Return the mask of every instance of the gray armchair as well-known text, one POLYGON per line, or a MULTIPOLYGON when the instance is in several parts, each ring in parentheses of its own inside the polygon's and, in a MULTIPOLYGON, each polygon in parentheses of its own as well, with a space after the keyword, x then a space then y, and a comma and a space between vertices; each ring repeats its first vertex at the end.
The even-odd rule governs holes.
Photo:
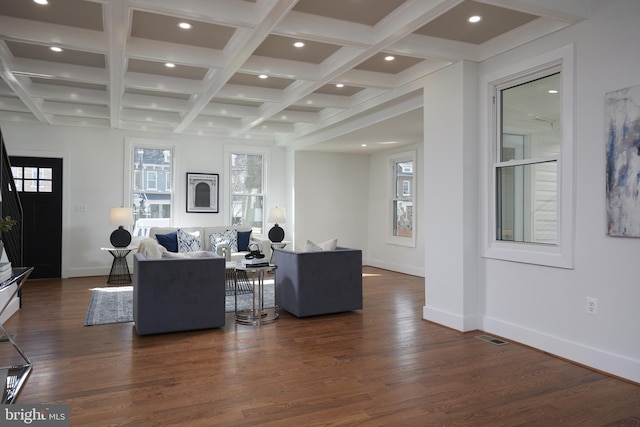
POLYGON ((349 311, 363 308, 362 279, 362 254, 361 250, 339 247, 334 251, 310 252, 295 252, 282 249, 274 249, 274 264, 278 267, 275 271, 276 303, 279 307, 298 317, 302 317, 349 311))
POLYGON ((225 325, 225 259, 207 251, 202 257, 192 258, 171 258, 149 259, 140 253, 134 254, 133 294, 133 314, 137 334, 142 335, 222 327, 225 325))

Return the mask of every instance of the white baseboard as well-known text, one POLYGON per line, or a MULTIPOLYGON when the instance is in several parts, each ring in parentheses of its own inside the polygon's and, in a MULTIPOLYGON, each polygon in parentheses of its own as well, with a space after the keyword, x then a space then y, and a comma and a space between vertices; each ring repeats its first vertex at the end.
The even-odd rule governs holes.
POLYGON ((421 277, 425 277, 425 273, 424 268, 393 263, 390 263, 385 261, 373 259, 367 259, 364 263, 369 266, 402 273, 421 277))
POLYGON ((487 333, 492 334, 524 344, 549 353, 615 376, 635 382, 640 384, 640 360, 631 358, 574 342, 509 323, 490 317, 483 317, 481 329, 487 333))
POLYGON ((477 320, 475 316, 471 317, 466 317, 453 313, 433 308, 428 306, 423 306, 423 319, 463 332, 469 332, 477 329, 477 320))

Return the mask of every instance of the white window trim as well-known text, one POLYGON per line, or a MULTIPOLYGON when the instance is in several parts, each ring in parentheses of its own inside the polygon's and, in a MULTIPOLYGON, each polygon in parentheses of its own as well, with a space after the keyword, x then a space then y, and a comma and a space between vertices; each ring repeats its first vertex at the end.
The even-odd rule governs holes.
POLYGON ((387 170, 388 172, 386 181, 388 183, 388 198, 387 219, 386 221, 388 229, 387 234, 387 243, 390 244, 415 248, 416 244, 418 208, 417 204, 418 182, 417 151, 415 150, 391 154, 387 156, 387 170), (392 201, 396 198, 395 180, 396 176, 395 164, 400 161, 406 161, 409 160, 413 162, 413 182, 412 195, 413 205, 412 228, 412 237, 393 236, 393 224, 394 218, 393 205, 392 201))
POLYGON ((260 236, 266 236, 267 231, 268 191, 268 182, 271 150, 267 148, 255 146, 245 146, 225 145, 224 150, 224 177, 221 177, 221 183, 223 190, 223 197, 224 203, 221 207, 224 213, 223 217, 226 224, 231 224, 231 190, 230 192, 231 183, 229 182, 224 186, 224 182, 230 180, 231 162, 231 154, 247 154, 262 155, 264 160, 263 169, 263 210, 262 214, 263 234, 260 236))
POLYGON ((481 100, 483 100, 481 122, 482 151, 486 156, 481 166, 481 185, 485 195, 482 199, 481 213, 482 217, 481 243, 483 256, 487 258, 555 267, 572 269, 574 262, 575 177, 574 168, 575 130, 575 45, 569 45, 481 77, 481 100), (561 64, 562 96, 562 136, 560 160, 558 167, 558 244, 554 245, 500 241, 496 239, 496 211, 495 176, 493 165, 496 161, 496 143, 497 123, 493 101, 495 88, 506 82, 547 70, 551 70, 561 64))
MULTIPOLYGON (((125 138, 124 157, 124 166, 125 172, 123 182, 124 186, 123 193, 124 196, 122 205, 129 207, 133 206, 133 193, 132 189, 133 169, 132 165, 133 153, 133 147, 139 147, 153 149, 163 148, 171 151, 172 165, 171 182, 175 182, 176 171, 177 167, 176 154, 175 146, 171 143, 161 140, 130 138, 125 138)), ((176 201, 177 195, 172 187, 170 190, 172 197, 170 217, 170 222, 173 224, 176 212, 176 201)))

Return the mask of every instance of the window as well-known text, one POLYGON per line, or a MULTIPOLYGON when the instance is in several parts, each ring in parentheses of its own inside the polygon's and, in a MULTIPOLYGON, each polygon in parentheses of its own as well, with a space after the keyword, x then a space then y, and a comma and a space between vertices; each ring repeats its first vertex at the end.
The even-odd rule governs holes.
POLYGON ((133 235, 138 236, 146 236, 150 227, 155 226, 170 226, 172 194, 170 184, 173 171, 172 158, 172 150, 162 147, 156 147, 132 143, 130 152, 131 164, 131 200, 134 213, 135 226, 133 235))
POLYGON ((229 158, 230 204, 231 225, 251 226, 255 234, 263 234, 265 187, 265 155, 261 153, 244 152, 231 152, 229 158))
POLYGON ((491 131, 487 146, 492 158, 489 168, 487 217, 488 227, 485 239, 486 257, 568 268, 572 268, 573 166, 573 48, 568 47, 529 61, 504 72, 502 77, 495 79, 487 78, 486 93, 491 106, 487 119, 491 131))
POLYGON ((561 74, 557 72, 550 75, 505 88, 497 88, 498 95, 496 99, 499 124, 497 158, 494 164, 496 179, 496 240, 546 244, 557 244, 558 218, 558 165, 560 158, 561 134, 562 122, 560 112, 561 74))
POLYGON ((52 168, 46 167, 42 167, 12 166, 11 168, 17 192, 30 192, 49 193, 53 191, 53 181, 52 168))
POLYGON ((414 151, 391 155, 388 159, 391 172, 391 185, 392 191, 390 199, 391 211, 391 237, 388 239, 389 243, 415 247, 415 173, 416 155, 414 151))
POLYGON ((146 174, 147 177, 146 182, 146 189, 149 190, 156 190, 158 189, 157 184, 157 172, 155 171, 147 171, 146 174))

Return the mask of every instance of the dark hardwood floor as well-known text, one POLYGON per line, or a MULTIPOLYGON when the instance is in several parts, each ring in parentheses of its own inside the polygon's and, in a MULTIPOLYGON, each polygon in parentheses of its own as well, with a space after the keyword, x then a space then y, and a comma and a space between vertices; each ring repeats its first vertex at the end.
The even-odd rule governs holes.
POLYGON ((105 277, 29 281, 23 286, 24 307, 4 325, 35 363, 32 371, 16 403, 69 403, 72 426, 257 426, 381 426, 427 426, 450 425, 477 426, 627 426, 640 425, 640 386, 572 364, 516 343, 498 346, 476 339, 478 332, 464 334, 421 320, 424 293, 423 278, 366 267, 364 282, 364 310, 305 319, 295 318, 283 311, 278 322, 258 327, 236 325, 230 313, 223 329, 138 337, 131 323, 83 327, 83 322, 92 287, 105 287, 105 277))

